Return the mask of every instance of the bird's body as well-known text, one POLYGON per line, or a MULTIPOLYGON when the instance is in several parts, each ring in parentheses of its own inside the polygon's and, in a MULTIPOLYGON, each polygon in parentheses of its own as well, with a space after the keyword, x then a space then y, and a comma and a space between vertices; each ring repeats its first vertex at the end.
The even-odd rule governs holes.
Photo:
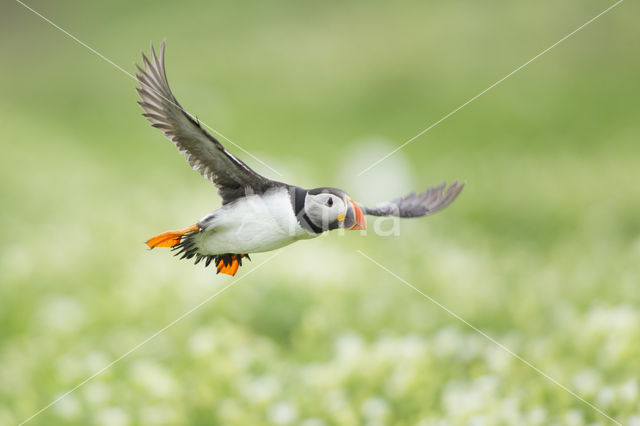
POLYGON ((181 230, 164 232, 149 239, 146 243, 149 247, 172 247, 183 258, 195 258, 196 263, 203 261, 207 266, 214 260, 218 272, 234 275, 244 259, 251 253, 270 251, 303 239, 313 238, 327 231, 340 228, 344 229, 361 230, 366 228, 365 214, 379 216, 418 217, 433 213, 447 206, 457 197, 464 185, 453 184, 448 188, 443 184, 418 194, 413 193, 375 208, 360 207, 342 190, 335 188, 317 188, 309 190, 269 179, 257 173, 229 152, 218 140, 203 129, 179 104, 169 87, 164 66, 164 42, 159 57, 151 46, 151 61, 143 54, 144 70, 138 66, 140 105, 153 127, 160 128, 185 156, 190 165, 216 186, 222 199, 222 207, 201 219, 198 223, 181 230))
POLYGON ((305 230, 300 224, 294 213, 290 192, 284 187, 279 187, 260 195, 248 195, 228 204, 224 205, 219 209, 203 218, 198 224, 201 231, 194 235, 193 240, 201 253, 214 255, 224 253, 254 253, 270 251, 287 245, 301 239, 313 238, 319 235, 305 230))

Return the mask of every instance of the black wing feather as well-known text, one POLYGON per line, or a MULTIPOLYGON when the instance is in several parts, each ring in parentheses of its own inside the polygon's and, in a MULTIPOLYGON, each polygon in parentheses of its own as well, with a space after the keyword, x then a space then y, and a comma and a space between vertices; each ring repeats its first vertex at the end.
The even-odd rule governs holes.
POLYGON ((362 209, 364 214, 376 216, 419 217, 432 214, 444 208, 454 201, 464 187, 465 183, 459 184, 456 180, 445 192, 446 182, 434 187, 430 187, 423 192, 418 194, 414 193, 393 200, 376 208, 364 207, 362 209))
POLYGON ((198 121, 193 119, 180 105, 174 96, 169 86, 165 71, 164 60, 165 43, 163 42, 157 56, 152 43, 151 48, 151 60, 142 54, 144 70, 138 66, 137 78, 141 87, 136 90, 142 100, 138 102, 144 111, 144 115, 151 122, 152 126, 160 129, 176 146, 185 156, 190 165, 218 188, 223 204, 228 203, 249 193, 260 194, 275 186, 284 186, 285 184, 273 181, 260 175, 234 156, 214 137, 201 127, 198 121))

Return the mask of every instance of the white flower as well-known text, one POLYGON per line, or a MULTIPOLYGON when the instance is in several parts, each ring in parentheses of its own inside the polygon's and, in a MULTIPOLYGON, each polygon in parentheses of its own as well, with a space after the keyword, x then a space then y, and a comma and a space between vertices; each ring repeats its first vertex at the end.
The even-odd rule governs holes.
POLYGON ((204 357, 210 355, 213 351, 215 347, 215 335, 211 329, 205 328, 201 328, 194 333, 189 339, 187 344, 192 354, 197 357, 204 357))
POLYGON ((84 361, 88 371, 92 373, 98 371, 106 366, 110 361, 108 357, 104 352, 96 351, 92 351, 86 356, 84 361))
POLYGON ((242 385, 240 391, 251 403, 262 403, 272 399, 281 392, 281 387, 277 377, 271 375, 264 375, 242 385))
POLYGON ((440 358, 451 358, 463 344, 463 338, 457 328, 449 326, 440 330, 434 337, 432 341, 432 350, 434 354, 440 358))
POLYGON ((296 407, 289 403, 285 401, 281 401, 269 407, 268 414, 269 419, 275 424, 282 425, 289 424, 293 422, 297 419, 298 413, 296 407))
POLYGON ((573 384, 575 389, 579 394, 584 395, 593 395, 600 388, 601 384, 601 379, 600 374, 597 370, 591 369, 585 369, 587 370, 582 370, 575 374, 573 378, 573 384))
POLYGON ((77 419, 81 412, 81 405, 79 401, 76 396, 72 394, 68 394, 56 403, 52 407, 57 414, 61 417, 67 420, 72 420, 77 419))
POLYGON ((529 412, 527 416, 528 420, 528 423, 534 426, 542 425, 547 423, 547 410, 542 407, 537 407, 529 412))
POLYGON ((319 418, 308 418, 301 421, 300 426, 326 426, 327 424, 323 419, 319 418))
POLYGON ((627 382, 620 386, 619 391, 620 396, 626 401, 632 403, 637 401, 638 397, 638 384, 637 379, 634 378, 627 381, 627 382))
POLYGON ((599 405, 606 407, 612 404, 616 397, 616 393, 614 387, 607 386, 602 388, 598 393, 596 398, 599 405))
POLYGON ((126 412, 122 408, 116 407, 109 407, 100 409, 96 415, 96 422, 98 425, 111 426, 126 426, 130 424, 130 419, 126 412))
POLYGON ((381 421, 385 419, 388 415, 390 410, 388 402, 384 399, 380 397, 372 397, 374 398, 369 398, 363 402, 361 409, 361 413, 367 420, 372 421, 381 421))
POLYGON ((487 416, 483 415, 474 415, 469 419, 467 424, 470 426, 487 426, 491 424, 493 422, 489 422, 487 416))
POLYGON ((640 414, 637 414, 635 415, 630 416, 627 422, 628 426, 640 426, 640 414))
POLYGON ((512 355, 500 347, 492 344, 487 346, 483 352, 485 361, 488 365, 491 370, 498 372, 503 372, 507 371, 511 364, 514 358, 512 355))
POLYGON ((254 362, 255 356, 255 350, 252 348, 240 346, 233 349, 230 354, 234 364, 241 370, 246 370, 254 362))
POLYGON ((608 336, 613 334, 630 332, 634 329, 638 323, 639 316, 637 310, 631 306, 625 305, 609 308, 601 307, 592 308, 587 314, 585 322, 585 330, 598 335, 604 335, 608 336))
POLYGON ((376 358, 391 363, 395 364, 399 362, 405 363, 418 359, 424 358, 426 351, 426 346, 422 339, 415 335, 408 335, 403 337, 395 338, 384 337, 377 340, 373 349, 376 358))
POLYGON ((158 364, 147 360, 139 360, 134 362, 131 368, 131 373, 134 381, 152 395, 159 397, 167 397, 176 389, 176 385, 173 379, 168 372, 168 371, 158 364))
POLYGON ((520 399, 515 396, 508 396, 500 401, 500 416, 506 424, 522 424, 522 411, 520 407, 520 399))
POLYGON ((494 376, 488 375, 476 379, 470 383, 458 382, 451 382, 444 391, 443 400, 447 411, 452 418, 456 419, 460 419, 470 414, 480 412, 493 405, 498 384, 498 378, 494 376))
POLYGON ((111 391, 109 387, 105 384, 99 381, 95 381, 87 384, 84 388, 83 392, 85 399, 89 404, 96 405, 102 405, 111 398, 111 391))
POLYGON ((564 424, 568 426, 581 426, 585 424, 583 416, 580 410, 574 409, 572 409, 565 414, 564 419, 564 424))
POLYGON ((88 374, 91 374, 100 369, 96 369, 89 371, 83 367, 82 361, 74 354, 64 354, 55 361, 55 365, 57 372, 57 376, 68 383, 81 380, 88 374))
POLYGON ((337 360, 348 363, 359 362, 360 356, 364 349, 364 342, 361 336, 353 332, 351 333, 346 333, 337 338, 335 344, 335 349, 337 360))

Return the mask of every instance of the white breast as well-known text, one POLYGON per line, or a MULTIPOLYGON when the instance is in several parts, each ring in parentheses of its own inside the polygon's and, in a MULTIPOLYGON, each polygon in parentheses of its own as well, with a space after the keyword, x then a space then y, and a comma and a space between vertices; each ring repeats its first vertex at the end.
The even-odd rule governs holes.
POLYGON ((222 207, 213 213, 213 217, 207 221, 206 228, 198 234, 197 246, 202 254, 249 253, 263 252, 279 248, 301 239, 314 238, 317 234, 310 233, 300 226, 294 214, 288 190, 284 188, 279 188, 260 195, 249 195, 222 207))

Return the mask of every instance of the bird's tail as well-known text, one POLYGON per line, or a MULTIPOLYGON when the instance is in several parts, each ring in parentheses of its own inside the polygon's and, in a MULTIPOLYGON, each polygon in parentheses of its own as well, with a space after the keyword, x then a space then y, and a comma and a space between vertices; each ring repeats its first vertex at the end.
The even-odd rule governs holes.
POLYGON ((158 247, 173 247, 180 243, 183 236, 188 233, 193 232, 199 231, 199 226, 196 224, 181 230, 167 231, 150 238, 150 239, 145 242, 149 247, 151 249, 158 247))

